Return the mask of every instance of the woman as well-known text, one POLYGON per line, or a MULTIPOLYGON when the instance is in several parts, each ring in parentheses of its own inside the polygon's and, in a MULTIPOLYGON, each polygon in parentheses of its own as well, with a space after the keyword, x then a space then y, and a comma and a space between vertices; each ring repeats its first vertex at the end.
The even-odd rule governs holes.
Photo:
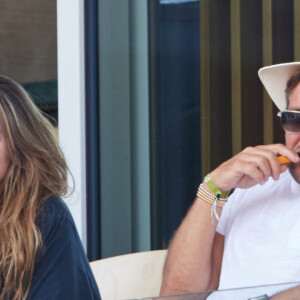
POLYGON ((60 198, 66 195, 68 189, 67 180, 68 169, 63 154, 58 146, 53 128, 49 122, 34 105, 25 91, 20 85, 8 78, 0 76, 0 239, 0 299, 65 299, 100 299, 99 292, 72 218, 67 208, 60 198))

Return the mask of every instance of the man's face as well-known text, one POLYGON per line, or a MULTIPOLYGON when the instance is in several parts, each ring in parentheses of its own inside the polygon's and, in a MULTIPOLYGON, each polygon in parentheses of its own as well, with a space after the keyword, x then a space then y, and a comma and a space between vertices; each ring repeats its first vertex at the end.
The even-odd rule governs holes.
MULTIPOLYGON (((291 149, 299 153, 300 153, 300 134, 291 133, 286 131, 285 134, 286 146, 291 149)), ((300 111, 300 83, 297 83, 299 84, 295 87, 290 95, 289 99, 290 99, 289 103, 288 110, 295 111, 300 111)), ((297 182, 300 183, 300 163, 294 164, 296 163, 292 163, 288 165, 290 166, 289 167, 292 175, 297 182)))

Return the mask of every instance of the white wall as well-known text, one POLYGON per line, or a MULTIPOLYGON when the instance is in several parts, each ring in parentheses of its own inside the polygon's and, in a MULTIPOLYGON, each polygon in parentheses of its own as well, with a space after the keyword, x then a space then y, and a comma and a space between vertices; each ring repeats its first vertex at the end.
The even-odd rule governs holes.
POLYGON ((59 124, 59 138, 61 147, 65 154, 67 161, 75 180, 75 192, 69 197, 65 199, 68 206, 74 218, 79 234, 86 250, 86 185, 85 162, 85 100, 84 77, 84 0, 57 0, 57 17, 58 69, 58 102, 59 124))

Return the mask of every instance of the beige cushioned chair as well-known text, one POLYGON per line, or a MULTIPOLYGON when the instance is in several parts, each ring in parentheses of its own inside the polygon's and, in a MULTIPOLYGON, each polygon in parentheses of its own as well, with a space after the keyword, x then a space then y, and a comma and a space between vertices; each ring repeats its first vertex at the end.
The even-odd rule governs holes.
POLYGON ((115 257, 107 258, 92 262, 90 264, 98 285, 102 299, 103 300, 136 299, 148 297, 158 296, 161 286, 163 266, 166 258, 167 250, 157 250, 155 251, 141 252, 117 256, 115 257))

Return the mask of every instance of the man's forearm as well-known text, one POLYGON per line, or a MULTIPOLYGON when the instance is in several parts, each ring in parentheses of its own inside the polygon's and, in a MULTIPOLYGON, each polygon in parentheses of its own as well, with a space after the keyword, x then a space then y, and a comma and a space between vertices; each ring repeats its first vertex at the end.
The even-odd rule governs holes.
POLYGON ((271 300, 284 300, 288 299, 289 300, 299 300, 300 298, 300 286, 296 286, 296 287, 291 288, 284 291, 278 293, 268 298, 271 300))
POLYGON ((212 223, 211 214, 211 205, 202 200, 197 198, 188 213, 175 235, 170 245, 167 258, 164 269, 163 283, 162 284, 161 295, 180 293, 194 292, 208 289, 210 283, 212 271, 212 251, 215 232, 217 222, 215 216, 212 223))

